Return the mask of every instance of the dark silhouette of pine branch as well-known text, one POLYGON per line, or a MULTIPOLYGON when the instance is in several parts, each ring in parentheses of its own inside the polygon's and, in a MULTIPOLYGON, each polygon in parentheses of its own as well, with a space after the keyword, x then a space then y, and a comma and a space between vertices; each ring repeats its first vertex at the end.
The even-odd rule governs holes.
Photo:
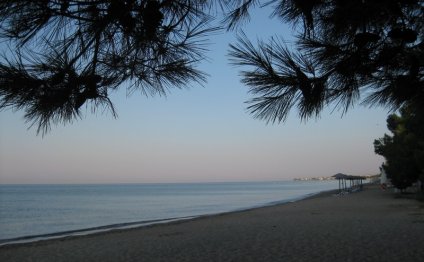
POLYGON ((408 103, 420 104, 424 99, 423 76, 424 0, 343 0, 266 0, 220 0, 214 1, 200 0, 5 0, 0 2, 0 38, 14 51, 4 53, 0 65, 0 109, 24 110, 27 121, 38 126, 38 132, 46 133, 52 124, 69 122, 81 115, 81 107, 91 101, 94 108, 103 105, 115 112, 107 94, 125 84, 130 92, 140 92, 147 95, 166 94, 170 88, 183 88, 191 81, 204 83, 206 74, 196 68, 197 63, 205 58, 206 36, 218 29, 209 23, 213 19, 211 9, 217 2, 228 15, 222 22, 231 30, 250 18, 252 7, 274 6, 272 15, 292 24, 299 33, 297 37, 298 51, 289 51, 278 37, 268 42, 260 41, 256 47, 242 34, 237 44, 231 44, 232 63, 243 67, 243 81, 255 97, 249 101, 249 109, 258 118, 273 122, 284 121, 292 108, 296 107, 302 120, 318 116, 324 107, 334 105, 345 112, 356 103, 385 106, 395 110, 408 103))
POLYGON ((2 54, 4 58, 0 62, 0 109, 24 110, 26 120, 38 127, 38 132, 46 133, 52 124, 69 122, 81 115, 81 107, 88 102, 92 102, 93 108, 104 105, 115 115, 114 107, 108 96, 109 91, 120 87, 125 83, 132 92, 138 90, 145 95, 166 94, 169 88, 184 88, 192 81, 204 83, 206 74, 196 68, 197 63, 204 59, 206 37, 218 29, 210 25, 211 17, 208 13, 212 1, 198 0, 84 0, 5 0, 0 3, 0 38, 8 43, 10 52, 2 54))
MULTIPOLYGON (((247 85, 255 96, 249 103, 248 109, 258 118, 273 122, 285 120, 292 107, 296 106, 302 119, 318 116, 324 107, 332 105, 346 112, 351 106, 360 103, 371 106, 379 105, 395 110, 409 103, 421 104, 424 99, 423 79, 424 75, 424 26, 424 0, 357 1, 353 0, 338 1, 308 0, 272 0, 270 1, 253 1, 258 6, 269 4, 274 6, 273 15, 293 24, 299 31, 297 38, 298 52, 291 52, 279 41, 274 38, 268 42, 260 41, 255 46, 242 34, 237 43, 230 46, 230 56, 233 64, 242 67, 242 82, 247 85)), ((248 1, 235 1, 240 5, 232 12, 228 12, 227 25, 229 29, 235 28, 249 10, 250 6, 245 5, 248 1)))
POLYGON ((237 65, 250 66, 252 70, 242 72, 243 80, 241 81, 250 87, 250 92, 260 96, 249 101, 250 106, 247 108, 258 118, 273 122, 278 121, 283 121, 292 107, 297 104, 301 118, 306 118, 313 115, 317 115, 322 108, 325 97, 325 76, 316 76, 316 69, 314 63, 304 56, 300 56, 292 53, 278 40, 274 39, 268 43, 260 42, 258 50, 244 35, 238 39, 239 45, 230 45, 231 50, 230 53, 232 63, 237 65))
POLYGON ((257 6, 259 2, 259 0, 222 0, 221 2, 220 0, 221 6, 222 6, 224 11, 229 11, 228 15, 224 18, 222 22, 227 25, 228 30, 234 29, 241 23, 242 23, 249 20, 250 19, 250 15, 249 10, 253 7, 257 6))

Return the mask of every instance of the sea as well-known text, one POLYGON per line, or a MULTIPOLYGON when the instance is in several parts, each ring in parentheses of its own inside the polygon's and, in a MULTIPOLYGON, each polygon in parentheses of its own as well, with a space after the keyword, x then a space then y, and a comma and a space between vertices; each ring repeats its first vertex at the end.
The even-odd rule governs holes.
POLYGON ((79 235, 120 228, 128 228, 193 218, 201 216, 242 210, 288 202, 296 201, 321 192, 338 188, 337 180, 327 181, 291 181, 257 182, 198 183, 122 184, 28 185, 0 185, 0 245, 23 242, 30 242, 42 239, 57 238, 72 235, 79 235))

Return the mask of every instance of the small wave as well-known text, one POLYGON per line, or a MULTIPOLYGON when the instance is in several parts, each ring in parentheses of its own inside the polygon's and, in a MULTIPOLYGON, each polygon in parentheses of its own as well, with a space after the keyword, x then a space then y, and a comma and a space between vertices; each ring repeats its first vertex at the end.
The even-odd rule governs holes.
POLYGON ((113 230, 134 228, 143 226, 147 226, 155 224, 167 223, 172 222, 196 218, 196 216, 188 216, 186 217, 179 217, 162 219, 141 221, 115 224, 82 229, 72 230, 45 234, 25 236, 16 238, 4 239, 0 239, 0 246, 12 244, 17 244, 34 242, 44 240, 63 238, 71 236, 77 236, 86 235, 104 232, 113 230))

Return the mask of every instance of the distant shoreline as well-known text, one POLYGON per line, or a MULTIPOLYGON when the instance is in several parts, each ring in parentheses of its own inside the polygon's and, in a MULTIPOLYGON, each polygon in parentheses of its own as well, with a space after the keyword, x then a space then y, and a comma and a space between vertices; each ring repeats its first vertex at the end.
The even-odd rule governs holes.
POLYGON ((421 245, 424 241, 424 207, 422 203, 410 199, 394 198, 393 193, 381 190, 377 185, 366 185, 364 191, 341 196, 333 195, 334 191, 326 191, 303 200, 284 204, 216 215, 204 216, 192 219, 129 229, 116 230, 94 234, 22 244, 7 245, 0 247, 0 261, 41 261, 45 262, 86 261, 148 261, 308 261, 418 261, 424 257, 424 250, 421 245))
MULTIPOLYGON (((332 176, 323 176, 321 177, 312 177, 298 178, 294 178, 293 181, 323 181, 336 180, 336 178, 332 176)), ((363 177, 369 180, 377 178, 381 177, 380 176, 380 174, 375 174, 377 175, 365 175, 360 177, 363 177)))
POLYGON ((299 197, 266 203, 262 205, 258 205, 240 209, 233 210, 225 212, 213 213, 195 216, 175 217, 161 219, 140 221, 124 223, 105 225, 95 227, 64 231, 37 235, 31 235, 7 239, 0 239, 0 247, 5 246, 18 244, 29 244, 41 241, 52 240, 56 240, 70 237, 74 237, 105 233, 110 231, 131 229, 145 227, 160 224, 164 224, 195 219, 203 217, 216 216, 232 213, 248 211, 260 208, 291 203, 319 196, 325 194, 332 194, 338 192, 338 190, 326 190, 318 192, 307 194, 299 197))
POLYGON ((124 227, 134 227, 154 223, 163 223, 163 220, 174 220, 246 209, 304 198, 309 194, 337 188, 337 183, 331 181, 325 182, 311 182, 307 183, 291 181, 282 182, 262 182, 220 183, 146 184, 78 185, 26 185, 0 186, 0 203, 2 207, 2 222, 0 226, 0 245, 10 241, 29 242, 35 239, 56 238, 69 235, 78 235, 124 227))

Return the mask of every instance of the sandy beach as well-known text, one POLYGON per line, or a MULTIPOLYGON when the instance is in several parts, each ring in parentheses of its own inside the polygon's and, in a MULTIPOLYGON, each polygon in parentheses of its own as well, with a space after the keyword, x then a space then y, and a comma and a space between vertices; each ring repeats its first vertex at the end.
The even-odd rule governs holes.
POLYGON ((393 193, 382 190, 375 186, 367 186, 364 191, 343 196, 336 196, 331 193, 324 193, 314 197, 297 202, 237 212, 198 218, 192 220, 125 230, 120 230, 84 236, 42 241, 25 244, 7 245, 0 248, 0 261, 188 261, 420 261, 424 256, 424 204, 414 200, 395 198, 393 193))

